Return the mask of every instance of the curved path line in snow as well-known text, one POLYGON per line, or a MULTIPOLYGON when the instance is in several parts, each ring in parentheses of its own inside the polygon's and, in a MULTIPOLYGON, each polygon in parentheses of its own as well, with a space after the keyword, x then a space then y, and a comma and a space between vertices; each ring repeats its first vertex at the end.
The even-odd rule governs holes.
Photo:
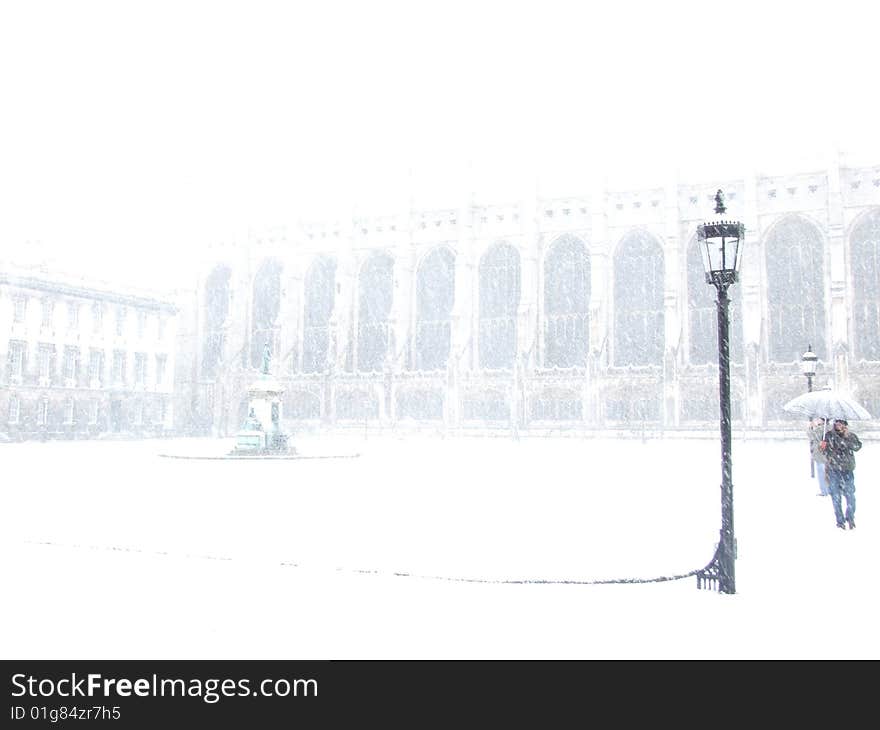
MULTIPOLYGON (((578 579, 512 578, 487 578, 422 574, 408 572, 336 567, 333 572, 382 577, 395 577, 460 583, 506 585, 587 585, 642 584, 674 581, 692 577, 703 571, 706 567, 679 574, 646 578, 622 578, 587 580, 578 579)), ((87 549, 97 551, 123 552, 172 557, 173 553, 167 551, 147 550, 139 548, 118 546, 107 546, 80 544, 67 544, 51 541, 24 540, 25 544, 67 548, 87 549)), ((232 557, 197 554, 185 554, 181 557, 220 561, 235 561, 232 557)), ((301 568, 308 567, 301 564, 289 561, 282 561, 278 564, 282 567, 301 568)))
POLYGON ((236 455, 221 455, 217 456, 203 455, 180 455, 159 453, 158 456, 164 458, 188 460, 208 460, 212 461, 235 460, 249 460, 254 461, 277 460, 342 459, 351 459, 360 457, 359 453, 347 455, 266 455, 258 456, 236 455))
MULTIPOLYGON (((173 553, 169 551, 153 550, 147 550, 134 547, 93 545, 73 543, 63 543, 51 541, 28 540, 24 540, 24 544, 65 548, 86 549, 86 550, 131 553, 135 553, 147 555, 157 555, 167 557, 174 557, 173 553)), ((181 557, 219 561, 232 561, 235 559, 230 557, 186 553, 181 557)))

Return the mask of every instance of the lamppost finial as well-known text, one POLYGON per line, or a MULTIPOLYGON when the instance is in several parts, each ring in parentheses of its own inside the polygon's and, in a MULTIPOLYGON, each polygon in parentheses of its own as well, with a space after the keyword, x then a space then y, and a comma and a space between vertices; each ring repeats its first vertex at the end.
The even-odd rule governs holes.
POLYGON ((715 209, 715 214, 724 214, 726 211, 726 207, 724 203, 724 195, 722 190, 718 189, 714 198, 716 204, 715 209))

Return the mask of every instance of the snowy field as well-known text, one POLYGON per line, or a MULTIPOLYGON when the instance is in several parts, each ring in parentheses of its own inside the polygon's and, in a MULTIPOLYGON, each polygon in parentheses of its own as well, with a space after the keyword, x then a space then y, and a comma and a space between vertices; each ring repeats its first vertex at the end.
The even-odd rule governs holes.
POLYGON ((695 578, 634 585, 580 585, 510 581, 582 581, 673 576, 701 568, 712 558, 720 521, 720 471, 718 439, 666 440, 356 438, 299 439, 301 454, 359 454, 358 458, 252 462, 173 459, 161 455, 225 454, 231 442, 207 440, 2 444, 2 658, 880 658, 877 577, 880 443, 868 440, 857 458, 857 530, 836 530, 829 498, 816 497, 816 482, 810 480, 807 441, 734 441, 735 526, 738 541, 737 596, 697 590, 695 578))

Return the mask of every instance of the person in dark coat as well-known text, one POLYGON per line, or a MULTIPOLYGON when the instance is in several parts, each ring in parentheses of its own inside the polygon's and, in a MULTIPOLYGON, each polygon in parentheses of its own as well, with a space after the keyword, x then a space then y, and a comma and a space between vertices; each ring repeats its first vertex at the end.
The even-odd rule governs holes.
POLYGON ((854 516, 856 507, 854 477, 855 459, 854 453, 863 446, 857 435, 849 431, 847 420, 835 420, 832 429, 829 430, 820 446, 826 457, 828 487, 832 500, 837 527, 845 530, 844 514, 842 510, 842 497, 845 496, 847 504, 845 518, 850 530, 855 528, 854 516))

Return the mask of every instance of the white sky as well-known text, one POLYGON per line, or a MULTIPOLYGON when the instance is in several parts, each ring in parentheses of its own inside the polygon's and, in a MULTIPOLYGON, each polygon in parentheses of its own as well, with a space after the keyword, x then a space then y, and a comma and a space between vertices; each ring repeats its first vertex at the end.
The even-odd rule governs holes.
POLYGON ((309 5, 278 2, 31 2, 0 5, 0 260, 26 241, 40 241, 56 259, 78 258, 120 275, 187 279, 168 268, 168 257, 199 249, 207 241, 240 238, 243 231, 326 217, 394 213, 408 206, 456 206, 471 189, 482 202, 507 202, 538 191, 545 196, 587 193, 598 180, 620 190, 674 180, 699 181, 756 171, 770 174, 819 169, 838 148, 850 164, 880 163, 880 136, 876 131, 876 23, 868 3, 738 2, 606 2, 601 10, 582 2, 322 2, 309 5))

